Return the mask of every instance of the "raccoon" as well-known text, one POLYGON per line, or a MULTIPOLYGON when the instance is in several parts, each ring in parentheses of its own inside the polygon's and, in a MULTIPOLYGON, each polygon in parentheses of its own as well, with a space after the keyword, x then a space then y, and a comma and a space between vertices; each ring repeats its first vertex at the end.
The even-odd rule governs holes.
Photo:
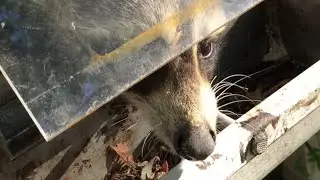
MULTIPOLYGON (((15 27, 7 23, 2 29, 8 29, 5 36, 10 36, 11 46, 23 53, 24 49, 28 49, 28 55, 39 59, 44 49, 53 48, 52 54, 46 54, 49 58, 59 60, 68 57, 73 60, 89 57, 93 54, 105 55, 115 49, 128 40, 143 32, 177 12, 191 2, 191 0, 94 0, 90 1, 84 0, 28 0, 20 3, 13 1, 9 3, 17 3, 24 14, 24 21, 31 24, 22 26, 37 43, 28 42, 28 37, 18 40, 14 31, 15 27), (44 44, 35 48, 37 44, 44 44)), ((175 153, 188 160, 202 160, 208 157, 214 150, 217 132, 216 127, 218 112, 216 97, 211 85, 215 68, 215 62, 218 56, 223 36, 228 29, 221 28, 206 39, 172 60, 166 65, 137 84, 121 95, 129 102, 144 112, 141 117, 141 122, 152 129, 159 138, 175 153)), ((194 37, 200 36, 201 27, 195 24, 189 29, 194 37)), ((171 37, 164 26, 162 37, 170 43, 171 37)), ((204 19, 209 26, 215 20, 204 19)), ((9 56, 20 57, 13 54, 9 56)), ((211 1, 217 4, 218 1, 211 1)))
POLYGON ((189 160, 205 160, 214 150, 217 131, 216 127, 218 115, 217 100, 211 85, 211 81, 213 77, 214 66, 214 62, 216 58, 216 48, 217 44, 212 40, 206 39, 185 52, 137 84, 121 95, 125 99, 131 104, 141 110, 140 119, 144 125, 137 128, 136 131, 142 131, 146 126, 153 131, 156 135, 164 144, 168 146, 172 153, 177 154, 183 158, 189 160))

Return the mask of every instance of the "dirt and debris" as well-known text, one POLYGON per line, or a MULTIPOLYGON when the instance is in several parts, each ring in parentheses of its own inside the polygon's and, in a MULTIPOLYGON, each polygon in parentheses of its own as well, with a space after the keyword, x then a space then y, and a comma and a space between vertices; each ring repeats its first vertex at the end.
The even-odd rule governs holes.
POLYGON ((149 137, 146 143, 153 143, 153 146, 146 145, 142 145, 138 147, 136 152, 132 153, 129 152, 129 149, 125 143, 118 144, 114 146, 110 146, 107 150, 108 157, 107 164, 108 173, 105 177, 105 180, 120 180, 125 179, 138 180, 155 180, 160 178, 168 172, 171 168, 175 166, 180 162, 180 158, 172 155, 160 142, 154 143, 154 139, 149 137), (141 153, 144 149, 145 154, 141 153))
POLYGON ((152 133, 145 137, 134 151, 131 150, 129 141, 131 141, 130 137, 119 137, 122 136, 130 136, 130 132, 122 128, 133 123, 129 121, 128 114, 136 110, 134 107, 126 106, 126 102, 121 99, 115 99, 109 108, 113 118, 113 122, 100 130, 102 135, 107 133, 105 143, 109 145, 106 150, 106 162, 107 172, 104 179, 107 180, 121 180, 125 179, 134 180, 154 180, 158 179, 167 173, 172 168, 180 162, 181 158, 171 154, 166 146, 152 133), (105 132, 112 132, 111 134, 105 132))

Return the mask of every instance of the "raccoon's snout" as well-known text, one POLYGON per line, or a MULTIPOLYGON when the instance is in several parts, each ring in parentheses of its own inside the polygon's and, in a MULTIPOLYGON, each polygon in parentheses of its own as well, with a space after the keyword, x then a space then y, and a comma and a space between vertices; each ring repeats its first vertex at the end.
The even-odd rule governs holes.
POLYGON ((194 160, 198 161, 199 160, 203 160, 213 153, 215 145, 215 142, 216 138, 215 133, 207 128, 201 127, 191 127, 193 128, 182 129, 178 131, 176 138, 175 148, 178 154, 184 158, 188 160, 194 160))

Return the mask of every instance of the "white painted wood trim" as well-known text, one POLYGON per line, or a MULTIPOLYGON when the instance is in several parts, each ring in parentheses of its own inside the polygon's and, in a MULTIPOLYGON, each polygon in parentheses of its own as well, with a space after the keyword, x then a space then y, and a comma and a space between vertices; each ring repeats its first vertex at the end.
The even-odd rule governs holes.
POLYGON ((256 116, 262 111, 279 117, 277 123, 268 126, 266 130, 268 137, 268 149, 262 154, 255 157, 249 162, 241 162, 241 154, 247 149, 249 141, 252 139, 253 134, 236 123, 232 124, 219 134, 217 138, 217 144, 215 152, 203 162, 192 162, 184 160, 169 172, 162 180, 173 179, 185 180, 192 179, 213 179, 218 180, 229 179, 261 179, 277 166, 320 129, 320 120, 316 119, 320 116, 320 60, 291 81, 287 84, 237 120, 239 122, 245 122, 249 119, 256 116))

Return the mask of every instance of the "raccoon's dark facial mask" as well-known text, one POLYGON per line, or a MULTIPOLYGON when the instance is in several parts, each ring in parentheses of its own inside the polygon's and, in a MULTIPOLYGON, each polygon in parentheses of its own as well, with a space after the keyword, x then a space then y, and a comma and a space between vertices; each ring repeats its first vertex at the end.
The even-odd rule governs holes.
POLYGON ((217 104, 215 94, 211 87, 211 80, 213 76, 214 67, 216 56, 215 48, 216 44, 213 39, 206 39, 170 62, 166 65, 137 84, 128 91, 124 95, 132 105, 137 107, 139 115, 138 126, 137 131, 145 131, 146 127, 154 131, 157 136, 175 153, 188 160, 202 160, 208 157, 213 151, 215 146, 217 110, 217 104))

